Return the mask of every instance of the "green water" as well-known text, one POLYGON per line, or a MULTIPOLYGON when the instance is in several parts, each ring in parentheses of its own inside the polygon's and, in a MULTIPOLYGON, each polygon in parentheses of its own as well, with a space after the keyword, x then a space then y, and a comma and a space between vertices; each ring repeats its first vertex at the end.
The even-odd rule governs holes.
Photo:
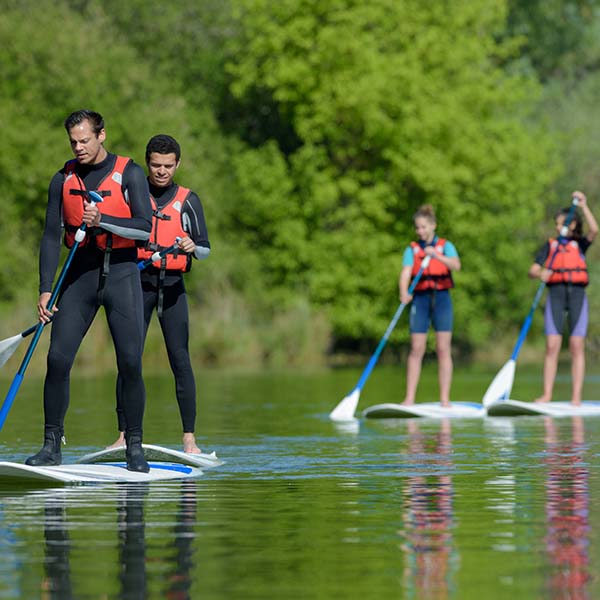
MULTIPOLYGON (((356 427, 336 427, 326 415, 357 382, 359 370, 306 373, 231 374, 226 372, 198 373, 199 403, 198 438, 204 450, 215 451, 226 463, 194 482, 43 489, 0 488, 0 598, 332 598, 511 598, 600 598, 600 510, 594 500, 600 490, 600 418, 548 419, 533 417, 462 420, 390 420, 362 422, 356 427)), ((102 379, 73 381, 64 462, 111 442, 115 434, 112 376, 102 379)), ((0 457, 19 462, 39 447, 42 429, 40 381, 26 379, 1 435, 0 457)), ((181 432, 170 377, 149 377, 145 429, 147 442, 179 447, 181 432)), ((377 368, 361 394, 360 407, 402 399, 402 369, 377 368)), ((457 370, 453 399, 477 401, 495 372, 457 370)), ((514 397, 527 400, 539 392, 539 373, 518 371, 514 397)), ((436 400, 435 367, 425 369, 418 400, 436 400)), ((587 377, 585 398, 600 398, 600 377, 587 377)), ((568 379, 558 381, 557 397, 568 398, 568 379)), ((0 383, 3 394, 11 381, 3 379, 0 383)))

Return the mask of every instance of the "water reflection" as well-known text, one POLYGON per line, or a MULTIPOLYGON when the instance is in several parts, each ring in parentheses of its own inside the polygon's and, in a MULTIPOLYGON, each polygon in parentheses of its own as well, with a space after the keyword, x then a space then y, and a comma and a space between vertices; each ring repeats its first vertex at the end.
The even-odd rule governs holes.
POLYGON ((70 566, 69 559, 70 542, 67 525, 66 508, 64 502, 59 498, 48 497, 44 507, 44 522, 45 556, 44 563, 45 575, 41 587, 47 598, 68 599, 73 597, 71 586, 70 566))
POLYGON ((546 485, 546 510, 547 532, 545 539, 545 546, 551 566, 547 580, 547 584, 551 597, 560 598, 583 599, 591 597, 587 589, 587 585, 591 578, 589 570, 590 559, 589 554, 589 471, 584 459, 585 449, 584 422, 581 417, 572 417, 569 439, 560 439, 559 431, 556 420, 549 417, 544 420, 547 470, 546 485))
POLYGON ((147 595, 145 526, 144 511, 144 501, 148 491, 148 483, 134 486, 123 486, 118 488, 117 515, 119 546, 119 557, 120 571, 119 576, 121 587, 121 597, 133 599, 137 598, 144 599, 147 595))
POLYGON ((444 598, 448 596, 451 588, 455 550, 453 538, 453 490, 451 473, 452 465, 452 448, 451 425, 450 420, 442 420, 439 431, 433 435, 421 433, 417 420, 410 420, 408 424, 409 442, 408 451, 413 460, 417 461, 420 474, 409 476, 404 492, 405 496, 405 542, 403 546, 405 558, 404 583, 411 593, 423 598, 444 598), (433 473, 425 475, 421 472, 429 470, 433 473))
MULTIPOLYGON (((107 597, 141 599, 150 597, 189 598, 195 561, 194 552, 197 517, 197 488, 194 482, 184 481, 157 489, 145 484, 125 485, 97 488, 62 488, 5 496, 2 503, 8 513, 26 513, 31 524, 43 526, 43 572, 37 580, 34 573, 27 577, 20 566, 20 592, 15 597, 35 597, 41 592, 41 598, 62 599, 78 598, 83 594, 103 594, 107 597), (106 547, 112 559, 106 560, 106 547), (103 572, 96 572, 96 561, 103 572), (82 590, 82 581, 87 588, 82 590)), ((14 556, 23 542, 13 535, 14 541, 5 556, 14 556)))

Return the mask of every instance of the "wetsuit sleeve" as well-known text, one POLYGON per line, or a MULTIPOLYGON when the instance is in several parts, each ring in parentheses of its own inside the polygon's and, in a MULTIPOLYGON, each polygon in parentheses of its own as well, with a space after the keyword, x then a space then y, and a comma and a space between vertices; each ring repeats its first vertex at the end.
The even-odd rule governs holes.
POLYGON ((448 257, 449 258, 459 258, 459 255, 456 248, 453 243, 447 240, 446 239, 446 243, 444 245, 444 255, 448 257))
POLYGON ((539 265, 544 266, 545 263, 549 255, 550 247, 549 242, 546 242, 538 251, 535 257, 534 262, 539 265))
POLYGON ((191 192, 186 199, 182 211, 181 216, 183 228, 194 242, 196 246, 193 256, 198 259, 203 259, 208 257, 211 249, 201 201, 195 193, 191 192))
POLYGON ((142 168, 135 163, 129 162, 123 174, 123 188, 126 192, 132 216, 127 218, 105 215, 101 215, 100 227, 122 237, 135 240, 148 240, 151 230, 152 211, 150 201, 150 194, 147 181, 142 168))
POLYGON ((412 249, 410 246, 405 249, 403 256, 402 267, 412 267, 414 264, 414 254, 412 249))
POLYGON ((585 255, 592 243, 585 237, 578 240, 578 244, 581 252, 585 255))
POLYGON ((39 260, 39 293, 50 292, 52 289, 53 283, 60 257, 62 229, 62 194, 63 176, 62 172, 57 172, 51 180, 48 190, 48 202, 46 210, 45 224, 40 245, 39 260))

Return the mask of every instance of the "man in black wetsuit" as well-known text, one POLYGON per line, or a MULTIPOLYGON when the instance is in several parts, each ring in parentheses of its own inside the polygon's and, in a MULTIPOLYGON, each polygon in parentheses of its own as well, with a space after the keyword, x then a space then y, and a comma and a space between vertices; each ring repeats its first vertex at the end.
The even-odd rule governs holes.
POLYGON ((150 235, 152 213, 144 170, 130 159, 108 153, 103 145, 106 137, 102 115, 91 111, 81 110, 73 113, 64 121, 74 158, 53 176, 49 186, 45 225, 39 256, 40 284, 38 312, 42 321, 53 320, 44 389, 45 434, 43 449, 26 460, 26 465, 60 465, 64 420, 69 402, 70 371, 79 347, 100 306, 104 307, 115 349, 118 369, 122 382, 125 435, 127 439, 127 468, 132 471, 149 472, 142 447, 142 425, 145 400, 145 391, 142 374, 143 324, 142 299, 135 241, 146 241, 150 235), (47 306, 59 259, 63 223, 66 247, 73 247, 76 231, 83 222, 87 227, 86 237, 77 249, 65 278, 56 307, 47 306), (90 201, 90 191, 96 191, 104 200, 97 205, 90 201))
MULTIPOLYGON (((205 259, 211 253, 201 200, 194 192, 177 184, 173 180, 180 163, 181 151, 178 142, 169 135, 156 135, 148 141, 145 154, 153 213, 152 232, 146 246, 138 250, 138 259, 149 259, 154 252, 168 248, 180 237, 177 250, 164 256, 142 272, 141 276, 143 293, 145 333, 149 326, 154 309, 156 309, 165 342, 170 365, 175 379, 176 395, 183 428, 183 450, 189 453, 201 453, 195 441, 196 391, 194 375, 189 355, 189 318, 186 292, 182 274, 190 270, 192 258, 205 259)), ((125 421, 120 377, 117 383, 117 411, 120 436, 110 447, 120 447, 125 441, 125 421)))

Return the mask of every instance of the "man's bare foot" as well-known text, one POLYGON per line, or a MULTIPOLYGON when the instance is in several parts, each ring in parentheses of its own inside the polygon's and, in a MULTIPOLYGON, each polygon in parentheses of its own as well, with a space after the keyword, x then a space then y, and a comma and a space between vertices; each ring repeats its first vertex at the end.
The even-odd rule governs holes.
POLYGON ((550 399, 543 396, 534 400, 534 403, 546 403, 550 402, 550 399))
POLYGON ((401 404, 405 406, 410 406, 414 405, 414 400, 409 400, 405 399, 401 404))
POLYGON ((110 445, 106 446, 106 449, 113 449, 117 448, 124 447, 126 446, 124 432, 120 432, 118 438, 115 442, 110 445))
POLYGON ((572 400, 571 403, 574 406, 581 406, 582 403, 581 400, 572 400))
POLYGON ((440 401, 440 403, 441 407, 446 408, 451 408, 452 406, 451 402, 449 401, 440 401))
POLYGON ((185 453, 196 454, 201 454, 201 449, 196 445, 195 437, 193 433, 184 433, 183 438, 183 449, 185 453))

